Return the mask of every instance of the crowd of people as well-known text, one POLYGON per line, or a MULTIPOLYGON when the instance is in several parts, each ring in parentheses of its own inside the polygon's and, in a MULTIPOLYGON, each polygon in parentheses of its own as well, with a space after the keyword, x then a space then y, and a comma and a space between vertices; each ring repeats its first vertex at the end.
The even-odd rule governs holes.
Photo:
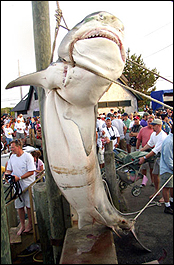
MULTIPOLYGON (((136 112, 130 114, 126 113, 121 114, 119 111, 115 111, 112 108, 109 113, 98 114, 96 125, 96 146, 99 163, 101 169, 104 168, 104 156, 105 144, 112 141, 113 145, 113 150, 118 147, 125 152, 130 153, 136 151, 147 151, 146 156, 140 157, 139 162, 140 166, 140 170, 145 176, 147 173, 147 169, 150 168, 151 185, 154 185, 155 191, 150 197, 151 199, 158 192, 160 188, 173 174, 173 111, 168 109, 165 111, 157 111, 154 113, 148 110, 144 113, 142 117, 136 112), (146 162, 151 157, 155 158, 150 162, 146 162)), ((1 117, 1 152, 6 149, 11 152, 8 161, 6 165, 5 174, 13 174, 15 178, 15 181, 19 181, 23 190, 31 184, 37 178, 37 174, 44 169, 44 163, 40 158, 41 154, 39 150, 33 151, 31 154, 23 151, 22 147, 26 144, 26 140, 29 136, 31 145, 35 146, 35 139, 42 139, 41 132, 41 126, 39 117, 29 117, 25 119, 21 113, 16 119, 8 116, 6 117, 1 117)), ((29 232, 32 228, 31 210, 28 191, 23 194, 15 200, 15 206, 18 210, 21 226, 17 234, 20 235, 24 232, 29 232), (25 229, 25 208, 26 206, 29 221, 27 226, 25 229)), ((164 213, 173 214, 173 180, 171 179, 163 189, 162 192, 165 208, 164 213)))
POLYGON ((18 139, 22 139, 23 145, 24 146, 28 145, 27 144, 27 138, 31 139, 30 140, 30 145, 36 147, 36 139, 42 139, 40 117, 30 117, 24 118, 22 114, 19 114, 17 118, 13 118, 12 116, 2 116, 1 119, 1 154, 4 150, 5 154, 6 152, 10 152, 10 144, 13 140, 18 139))
MULTIPOLYGON (((136 151, 146 151, 147 155, 139 158, 140 170, 145 177, 149 168, 151 180, 151 185, 155 187, 155 192, 148 198, 151 199, 156 194, 160 195, 159 189, 163 185, 167 178, 173 174, 173 139, 171 135, 173 136, 173 113, 170 109, 164 110, 158 110, 154 113, 150 110, 146 109, 142 117, 136 112, 130 114, 126 113, 121 114, 121 113, 111 108, 110 112, 98 114, 96 125, 97 143, 97 151, 100 168, 104 168, 104 158, 105 144, 111 141, 113 142, 113 149, 119 148, 129 153, 136 151), (167 149, 163 146, 166 142, 170 144, 170 148, 167 149), (149 158, 155 158, 150 160, 149 158)), ((173 180, 171 180, 162 191, 163 196, 159 201, 165 203, 165 213, 173 214, 173 180)))

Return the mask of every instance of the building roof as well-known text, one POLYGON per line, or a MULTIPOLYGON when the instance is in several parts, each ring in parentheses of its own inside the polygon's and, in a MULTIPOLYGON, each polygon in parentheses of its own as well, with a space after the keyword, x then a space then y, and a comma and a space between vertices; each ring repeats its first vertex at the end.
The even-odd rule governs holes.
POLYGON ((30 86, 29 92, 21 99, 21 101, 11 110, 15 112, 23 111, 27 111, 29 108, 33 92, 35 91, 37 94, 38 96, 37 89, 35 86, 30 86))
MULTIPOLYGON (((29 92, 21 99, 21 101, 11 110, 15 112, 20 112, 29 110, 29 108, 33 92, 37 92, 36 93, 38 97, 37 87, 33 86, 30 86, 29 92)), ((124 75, 122 74, 120 78, 119 77, 117 81, 125 85, 127 85, 128 81, 124 75)), ((136 93, 136 90, 135 92, 129 91, 138 99, 136 100, 141 100, 143 99, 140 95, 136 93)))
MULTIPOLYGON (((122 74, 118 80, 118 81, 122 81, 120 82, 127 86, 128 82, 127 78, 122 74)), ((134 92, 129 90, 137 99, 138 100, 143 100, 143 99, 138 93, 137 94, 135 90, 134 92)))

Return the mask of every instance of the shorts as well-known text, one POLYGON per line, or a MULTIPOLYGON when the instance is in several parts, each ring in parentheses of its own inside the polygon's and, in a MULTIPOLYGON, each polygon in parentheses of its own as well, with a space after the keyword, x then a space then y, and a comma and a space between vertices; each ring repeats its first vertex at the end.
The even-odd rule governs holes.
POLYGON ((130 144, 130 138, 129 133, 126 133, 125 136, 126 144, 130 144))
MULTIPOLYGON (((21 200, 20 201, 19 196, 15 201, 15 207, 16 209, 25 207, 25 206, 29 208, 30 208, 30 202, 29 193, 27 190, 26 192, 21 194, 20 196, 21 200), (22 203, 21 201, 22 199, 22 203)), ((33 198, 33 194, 32 192, 32 196, 33 198)))
POLYGON ((147 170, 148 168, 153 169, 154 166, 154 162, 146 162, 142 164, 141 167, 142 170, 145 169, 147 170))
POLYGON ((20 133, 16 132, 16 138, 19 139, 24 139, 24 133, 20 133))
POLYGON ((159 175, 160 171, 160 157, 157 157, 155 161, 154 160, 154 165, 153 169, 152 174, 159 175))
POLYGON ((7 138, 6 136, 6 141, 8 146, 13 139, 11 138, 7 138))
MULTIPOLYGON (((160 175, 160 188, 163 184, 164 186, 164 184, 171 176, 172 175, 174 174, 166 172, 160 175)), ((171 178, 169 182, 165 185, 165 188, 173 188, 173 178, 171 178)))

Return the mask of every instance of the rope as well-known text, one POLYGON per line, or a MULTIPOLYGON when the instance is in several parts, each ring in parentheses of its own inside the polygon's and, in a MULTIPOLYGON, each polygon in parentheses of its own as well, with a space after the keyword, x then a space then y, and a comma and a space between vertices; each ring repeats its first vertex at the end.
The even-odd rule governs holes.
MULTIPOLYGON (((68 30, 70 30, 69 29, 66 23, 62 14, 62 10, 60 8, 59 3, 60 2, 56 1, 57 7, 55 16, 57 22, 55 30, 55 36, 53 44, 51 59, 50 63, 54 62, 53 61, 53 57, 56 44, 56 39, 58 34, 59 28, 60 26, 68 30), (62 18, 66 26, 67 27, 60 25, 61 18, 62 18)), ((162 102, 152 98, 150 96, 146 95, 143 93, 135 90, 116 81, 103 75, 103 74, 96 72, 88 68, 81 65, 76 64, 76 66, 78 66, 95 74, 109 80, 110 81, 116 84, 120 85, 125 88, 131 91, 147 98, 168 108, 172 110, 173 110, 173 107, 169 106, 170 105, 165 104, 162 102)), ((128 59, 126 60, 137 65, 156 75, 173 84, 173 82, 152 71, 137 63, 131 60, 128 59)), ((72 64, 71 62, 70 64, 72 64)))
POLYGON ((161 187, 154 195, 149 201, 142 209, 134 219, 135 221, 139 216, 147 207, 151 202, 163 188, 173 177, 173 175, 170 176, 170 177, 161 187))
MULTIPOLYGON (((116 84, 120 85, 125 88, 131 91, 147 98, 168 108, 172 110, 173 110, 173 107, 170 106, 149 96, 139 91, 137 91, 116 81, 103 75, 103 74, 96 72, 88 68, 81 65, 76 64, 76 66, 78 66, 95 74, 109 80, 110 81, 116 84)), ((53 44, 51 59, 51 64, 53 61, 53 56, 56 44, 56 39, 58 34, 59 28, 60 26, 68 30, 70 30, 69 29, 66 23, 62 14, 62 10, 60 9, 58 1, 56 1, 57 7, 55 16, 56 18, 57 24, 55 30, 55 36, 53 44), (66 26, 67 27, 60 25, 61 18, 62 18, 66 26)), ((127 59, 128 61, 137 65, 156 75, 173 84, 173 82, 152 71, 137 63, 131 60, 127 59)), ((67 63, 69 63, 68 61, 67 63)), ((72 64, 71 62, 70 64, 72 64)))
MULTIPOLYGON (((122 215, 126 215, 124 216, 128 215, 132 215, 138 213, 139 213, 143 210, 134 211, 136 212, 127 213, 123 213, 118 210, 115 206, 113 202, 109 188, 107 183, 103 178, 102 180, 106 186, 106 187, 108 194, 111 204, 115 210, 121 214, 122 215)), ((157 206, 161 206, 161 203, 157 202, 154 201, 152 205, 148 205, 147 207, 157 206)))
POLYGON ((42 262, 43 264, 43 259, 36 259, 36 256, 40 253, 42 253, 42 251, 38 251, 35 255, 34 253, 33 260, 33 261, 38 262, 42 262))
MULTIPOLYGON (((30 186, 31 187, 40 180, 42 179, 45 174, 44 170, 45 171, 44 169, 43 171, 41 171, 38 175, 37 173, 37 177, 40 176, 39 178, 38 178, 26 188, 24 189, 20 195, 28 190, 29 190, 30 186)), ((6 202, 6 206, 7 206, 12 203, 12 202, 18 198, 18 196, 16 196, 15 199, 10 200, 7 204, 6 202)))
MULTIPOLYGON (((123 87, 133 92, 134 93, 136 93, 147 98, 164 106, 172 110, 173 110, 173 107, 170 106, 166 104, 151 97, 139 91, 137 91, 133 89, 128 86, 122 84, 117 81, 114 80, 110 78, 105 76, 101 73, 97 72, 82 65, 76 64, 75 65, 84 69, 93 73, 94 74, 95 74, 112 82, 113 83, 118 84, 118 85, 123 87)), ((68 63, 70 62, 65 62, 68 63)))
POLYGON ((53 57, 56 44, 56 39, 58 34, 59 28, 60 26, 68 30, 69 30, 65 21, 62 14, 62 10, 60 9, 58 1, 56 1, 57 7, 56 11, 55 9, 56 14, 55 15, 57 24, 56 22, 55 33, 55 35, 52 49, 52 53, 50 63, 54 62, 53 61, 53 57), (60 25, 61 18, 62 18, 66 26, 66 27, 60 25))
POLYGON ((128 61, 138 66, 139 66, 148 71, 161 78, 173 84, 173 82, 169 80, 154 72, 139 64, 129 59, 125 59, 128 61))

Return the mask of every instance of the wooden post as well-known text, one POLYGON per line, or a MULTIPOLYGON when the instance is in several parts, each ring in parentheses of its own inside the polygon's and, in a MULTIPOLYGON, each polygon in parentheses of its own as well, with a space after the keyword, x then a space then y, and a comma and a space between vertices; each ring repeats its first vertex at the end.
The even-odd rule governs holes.
POLYGON ((113 143, 111 140, 109 143, 105 145, 105 151, 104 155, 105 163, 105 173, 106 179, 113 202, 116 208, 119 209, 118 195, 117 184, 116 173, 115 164, 113 148, 113 143))
MULTIPOLYGON (((63 241, 65 234, 65 228, 63 214, 62 204, 61 193, 56 184, 52 176, 49 166, 46 151, 46 146, 44 132, 44 126, 47 126, 43 122, 43 116, 44 114, 43 109, 45 96, 45 92, 42 88, 38 88, 38 92, 40 111, 42 131, 42 139, 43 155, 44 157, 46 182, 49 214, 50 216, 51 235, 53 239, 59 240, 60 242, 63 241)), ((49 12, 49 1, 32 1, 33 24, 34 32, 35 51, 37 71, 42 70, 48 67, 50 62, 51 54, 51 40, 50 35, 49 12)), ((62 249, 61 243, 59 246, 53 247, 54 259, 55 264, 58 263, 60 258, 62 249)))
POLYGON ((5 204, 4 193, 2 181, 2 177, 1 179, 1 264, 12 264, 11 256, 10 245, 9 235, 7 221, 6 208, 5 204))
POLYGON ((37 220, 39 235, 40 240, 41 244, 41 247, 43 255, 43 264, 54 264, 53 254, 53 250, 52 246, 50 242, 51 233, 50 228, 50 222, 48 206, 48 202, 46 188, 46 183, 44 182, 40 182, 33 186, 34 196, 35 205, 36 211, 37 220))
POLYGON ((36 233, 35 223, 34 212, 33 198, 32 193, 32 187, 29 187, 28 189, 30 202, 31 216, 32 220, 33 234, 34 242, 36 243, 37 242, 36 233))

